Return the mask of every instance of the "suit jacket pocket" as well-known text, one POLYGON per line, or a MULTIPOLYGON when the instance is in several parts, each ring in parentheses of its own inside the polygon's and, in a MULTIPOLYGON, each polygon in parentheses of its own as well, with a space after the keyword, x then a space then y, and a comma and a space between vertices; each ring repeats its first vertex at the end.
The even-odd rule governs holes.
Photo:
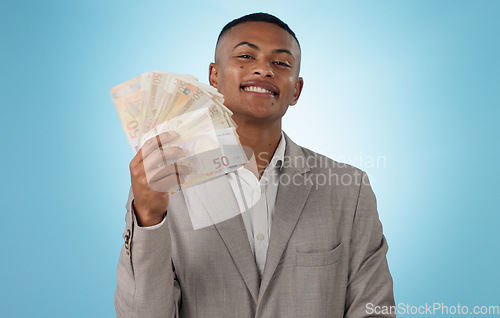
POLYGON ((329 265, 334 263, 341 259, 342 251, 342 243, 341 243, 332 250, 324 252, 296 252, 296 265, 303 267, 317 267, 329 265))

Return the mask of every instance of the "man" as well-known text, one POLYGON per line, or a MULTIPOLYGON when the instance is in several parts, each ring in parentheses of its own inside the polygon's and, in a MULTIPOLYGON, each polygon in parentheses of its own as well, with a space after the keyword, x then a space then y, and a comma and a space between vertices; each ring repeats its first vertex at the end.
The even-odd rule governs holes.
MULTIPOLYGON (((210 84, 225 96, 225 105, 233 111, 241 143, 253 151, 252 158, 245 168, 170 196, 150 189, 145 174, 149 164, 145 158, 151 158, 159 151, 170 157, 179 156, 183 150, 176 148, 163 149, 157 146, 176 138, 176 133, 162 135, 145 145, 131 162, 132 189, 127 206, 125 242, 120 255, 115 303, 117 317, 367 317, 368 309, 394 305, 391 279, 386 260, 387 246, 377 214, 375 198, 364 172, 350 166, 341 164, 294 144, 281 130, 281 119, 289 106, 297 103, 304 81, 299 75, 300 61, 300 46, 293 32, 279 18, 258 12, 232 21, 221 31, 216 48, 215 62, 210 64, 209 73, 210 84), (214 221, 211 225, 194 230, 189 214, 203 210, 212 217, 230 214, 235 217, 214 221), (253 179, 262 191, 259 199, 242 208, 246 195, 237 192, 243 182, 253 179)), ((171 166, 163 169, 162 181, 173 184, 189 172, 189 168, 171 166)))

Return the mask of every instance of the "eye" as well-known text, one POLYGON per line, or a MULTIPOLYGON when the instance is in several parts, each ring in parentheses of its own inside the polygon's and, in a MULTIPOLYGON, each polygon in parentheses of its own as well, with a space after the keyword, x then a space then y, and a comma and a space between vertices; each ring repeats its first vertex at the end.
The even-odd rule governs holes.
POLYGON ((243 55, 239 55, 238 58, 250 59, 253 58, 253 57, 247 54, 241 54, 243 55))
POLYGON ((272 62, 276 65, 286 67, 291 67, 291 66, 288 62, 276 61, 274 62, 272 62))

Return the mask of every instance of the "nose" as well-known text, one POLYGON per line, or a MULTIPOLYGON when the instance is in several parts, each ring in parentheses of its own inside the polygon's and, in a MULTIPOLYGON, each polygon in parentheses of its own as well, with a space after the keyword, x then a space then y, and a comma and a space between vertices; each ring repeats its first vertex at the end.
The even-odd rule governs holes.
POLYGON ((270 64, 266 61, 259 61, 261 62, 256 62, 254 69, 254 74, 266 77, 273 77, 274 75, 274 73, 270 64))

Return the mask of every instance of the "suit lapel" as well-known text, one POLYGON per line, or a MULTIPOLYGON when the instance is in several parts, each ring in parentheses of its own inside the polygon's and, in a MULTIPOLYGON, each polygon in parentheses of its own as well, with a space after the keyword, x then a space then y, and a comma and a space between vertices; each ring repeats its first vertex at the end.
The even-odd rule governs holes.
POLYGON ((257 303, 259 284, 259 276, 253 255, 249 243, 247 234, 237 202, 230 184, 226 176, 224 175, 208 182, 194 186, 190 195, 195 195, 203 203, 210 218, 218 231, 228 250, 255 302, 257 303))
POLYGON ((259 304, 267 289, 279 262, 297 223, 310 192, 312 184, 293 184, 294 177, 298 174, 302 175, 310 170, 301 148, 291 141, 285 133, 287 144, 285 154, 285 159, 281 173, 283 180, 291 180, 287 183, 279 185, 269 244, 264 272, 260 282, 258 272, 243 221, 237 202, 230 184, 226 176, 222 176, 204 183, 186 189, 187 196, 192 200, 201 202, 206 209, 207 215, 200 218, 206 218, 215 226, 253 298, 255 302, 259 304), (292 160, 287 165, 287 158, 292 160))
MULTIPOLYGON (((279 184, 276 204, 272 224, 270 240, 266 259, 266 263, 259 292, 259 303, 264 295, 277 267, 283 253, 294 230, 310 192, 312 185, 308 183, 294 184, 294 176, 298 174, 303 174, 310 170, 306 165, 306 160, 296 160, 295 162, 303 163, 303 166, 298 166, 291 162, 287 164, 287 159, 294 159, 300 157, 304 158, 301 148, 291 141, 285 133, 287 144, 285 155, 285 161, 281 173, 281 180, 290 182, 279 184)), ((296 178, 299 180, 305 180, 302 178, 296 178)))

